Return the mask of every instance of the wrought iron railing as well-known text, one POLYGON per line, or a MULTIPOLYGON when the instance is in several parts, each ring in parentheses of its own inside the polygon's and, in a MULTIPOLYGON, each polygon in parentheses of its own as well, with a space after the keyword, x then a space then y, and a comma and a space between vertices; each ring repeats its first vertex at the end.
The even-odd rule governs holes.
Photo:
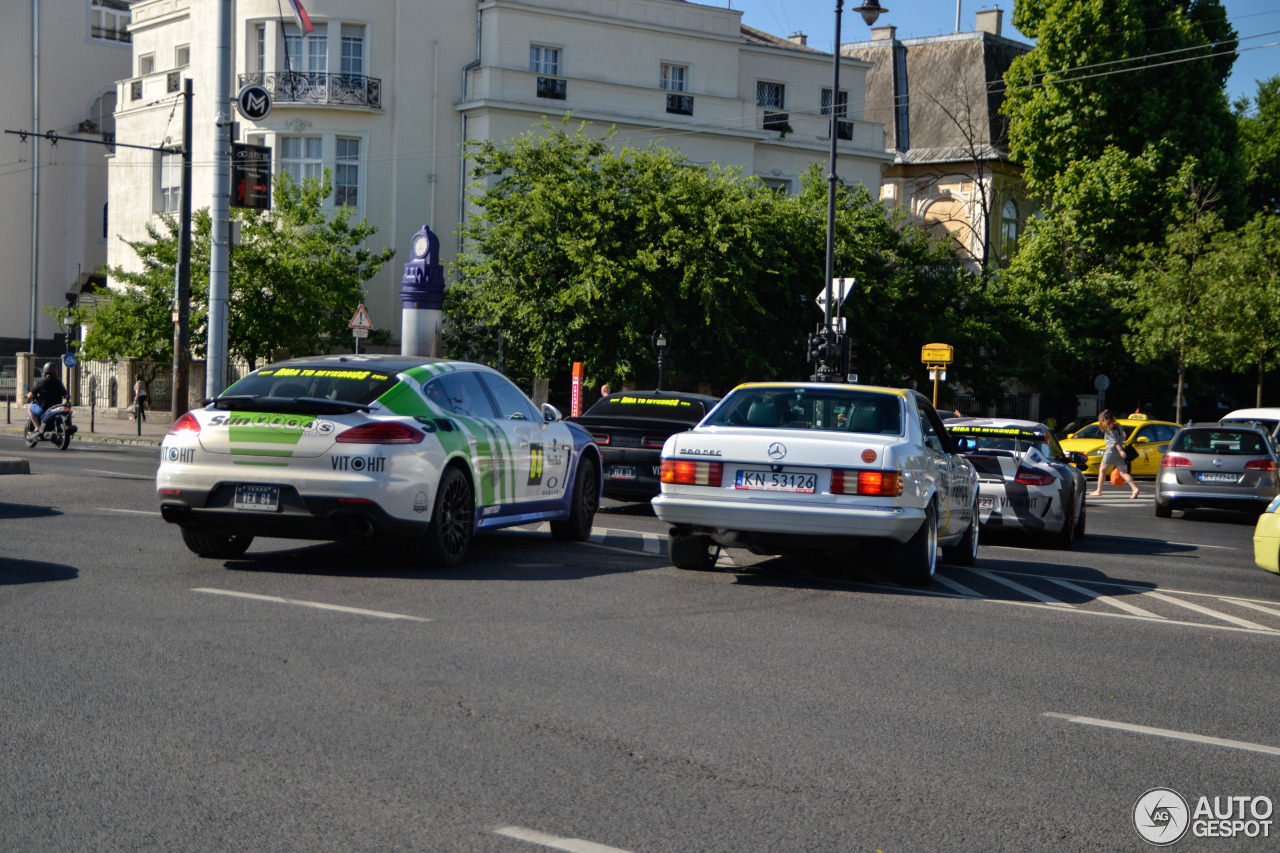
POLYGON ((131 43, 131 33, 123 27, 117 28, 94 25, 91 28, 91 37, 98 39, 131 43))
POLYGON ((567 96, 567 81, 563 79, 544 77, 539 76, 536 81, 536 97, 564 100, 567 96))
POLYGON ((668 113, 693 116, 694 96, 668 93, 666 97, 666 110, 668 113))
POLYGON ((789 129, 789 114, 784 112, 778 112, 764 109, 763 126, 765 130, 782 130, 784 127, 789 129))
POLYGON ((276 103, 293 103, 364 106, 381 110, 381 79, 353 74, 337 74, 309 71, 274 71, 270 72, 257 72, 239 75, 240 86, 255 84, 264 86, 276 103))

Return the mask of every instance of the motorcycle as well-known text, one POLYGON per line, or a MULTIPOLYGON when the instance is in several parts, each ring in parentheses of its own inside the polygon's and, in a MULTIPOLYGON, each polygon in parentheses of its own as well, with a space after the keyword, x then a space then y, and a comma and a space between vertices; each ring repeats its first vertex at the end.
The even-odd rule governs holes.
POLYGON ((79 429, 72 422, 72 410, 70 405, 64 403, 49 407, 41 416, 41 427, 37 431, 28 419, 24 429, 24 439, 29 447, 34 448, 40 440, 49 440, 57 449, 64 450, 69 446, 71 438, 79 429))

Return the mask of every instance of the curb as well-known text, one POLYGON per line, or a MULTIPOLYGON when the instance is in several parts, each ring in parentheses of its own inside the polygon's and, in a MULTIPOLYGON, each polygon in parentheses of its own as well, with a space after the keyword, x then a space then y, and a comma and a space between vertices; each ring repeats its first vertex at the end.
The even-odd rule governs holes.
POLYGON ((11 474, 30 474, 29 461, 23 458, 0 457, 0 475, 11 474))
MULTIPOLYGON (((117 435, 98 433, 91 433, 80 429, 73 437, 74 440, 86 441, 98 443, 103 443, 159 447, 163 441, 163 437, 127 435, 117 435)), ((7 425, 0 425, 0 431, 21 436, 23 430, 7 425)))

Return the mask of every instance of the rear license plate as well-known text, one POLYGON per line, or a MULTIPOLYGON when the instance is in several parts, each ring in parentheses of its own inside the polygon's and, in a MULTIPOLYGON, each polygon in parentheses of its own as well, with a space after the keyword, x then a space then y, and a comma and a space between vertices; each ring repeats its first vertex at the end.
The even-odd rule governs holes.
POLYGON ((979 509, 994 509, 994 498, 990 496, 978 496, 978 505, 979 509))
POLYGON ((625 466, 615 465, 608 468, 607 476, 609 479, 622 480, 632 480, 636 479, 637 475, 635 466, 625 466))
POLYGON ((736 475, 735 488, 740 489, 795 492, 800 493, 814 493, 816 490, 817 474, 812 474, 773 472, 760 470, 739 470, 736 475))
POLYGON ((279 487, 275 486, 249 485, 236 485, 234 508, 238 510, 263 511, 272 512, 278 510, 279 500, 279 487))
POLYGON ((1233 473, 1219 472, 1201 472, 1198 476, 1200 482, 1211 483, 1237 483, 1239 479, 1238 475, 1233 473))

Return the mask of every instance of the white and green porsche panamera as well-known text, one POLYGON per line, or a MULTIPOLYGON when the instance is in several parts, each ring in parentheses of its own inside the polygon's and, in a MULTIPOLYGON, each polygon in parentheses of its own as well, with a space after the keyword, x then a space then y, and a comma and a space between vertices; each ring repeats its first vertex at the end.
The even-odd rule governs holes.
POLYGON ((599 450, 585 429, 563 420, 554 406, 538 407, 500 372, 478 364, 408 356, 351 355, 292 359, 251 372, 204 408, 182 415, 164 439, 156 483, 163 519, 180 526, 186 546, 201 556, 229 559, 242 555, 256 536, 325 540, 356 539, 402 540, 432 564, 451 566, 462 562, 475 532, 548 520, 554 537, 563 541, 589 538, 602 487, 599 450))

